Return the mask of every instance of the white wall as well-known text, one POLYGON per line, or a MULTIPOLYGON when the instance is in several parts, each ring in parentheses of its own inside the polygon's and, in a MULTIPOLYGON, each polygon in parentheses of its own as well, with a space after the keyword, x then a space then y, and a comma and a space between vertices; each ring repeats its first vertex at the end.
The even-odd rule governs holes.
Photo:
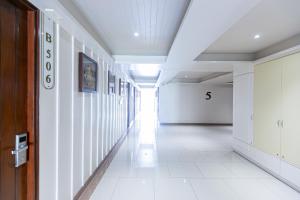
POLYGON ((159 119, 160 123, 232 123, 233 92, 232 85, 194 84, 183 84, 175 83, 165 85, 159 88, 159 119), (210 100, 206 100, 206 92, 211 92, 212 97, 210 100))
POLYGON ((239 65, 234 68, 233 87, 233 106, 234 104, 233 111, 233 134, 234 138, 239 140, 248 144, 253 144, 253 136, 252 132, 253 128, 252 118, 253 110, 253 65, 252 63, 245 63, 239 65))
POLYGON ((118 78, 121 77, 126 80, 125 75, 114 62, 110 55, 106 53, 102 47, 97 43, 56 0, 48 1, 31 0, 33 4, 42 10, 46 8, 53 8, 55 12, 45 13, 50 17, 55 20, 56 33, 55 60, 55 87, 52 89, 46 89, 40 83, 39 130, 39 199, 46 200, 71 200, 84 184, 121 136, 126 132, 127 98, 116 95, 107 96, 107 69, 111 70, 118 78), (98 62, 98 89, 97 93, 82 93, 78 91, 78 54, 81 51, 98 62))

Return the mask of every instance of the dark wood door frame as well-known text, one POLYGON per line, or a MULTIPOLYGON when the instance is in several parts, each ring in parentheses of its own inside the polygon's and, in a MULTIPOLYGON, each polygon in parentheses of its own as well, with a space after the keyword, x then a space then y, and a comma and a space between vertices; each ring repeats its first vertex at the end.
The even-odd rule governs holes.
POLYGON ((39 155, 39 66, 40 62, 39 35, 39 13, 38 9, 27 1, 21 0, 21 2, 27 10, 28 14, 28 35, 30 38, 28 42, 29 43, 28 50, 28 59, 28 64, 29 68, 28 73, 28 101, 29 99, 28 111, 29 115, 28 120, 29 127, 31 127, 31 130, 27 130, 33 134, 29 134, 29 148, 27 178, 27 200, 34 200, 38 199, 39 193, 39 155))
POLYGON ((27 199, 30 200, 37 200, 39 195, 39 81, 40 83, 39 76, 40 53, 39 44, 39 27, 40 23, 39 18, 39 12, 37 8, 30 4, 26 0, 26 4, 28 11, 28 26, 32 26, 30 29, 34 31, 29 34, 32 40, 31 44, 32 44, 29 48, 29 54, 34 53, 34 55, 29 55, 27 56, 33 59, 28 61, 31 63, 27 66, 31 66, 28 72, 28 80, 32 81, 28 85, 28 97, 32 105, 27 108, 31 110, 31 115, 28 119, 28 123, 34 125, 30 128, 32 133, 29 137, 29 150, 28 173, 27 186, 28 184, 27 199))
MULTIPOLYGON (((39 47, 39 10, 34 6, 26 0, 6 0, 21 10, 26 12, 26 17, 22 18, 22 20, 26 20, 27 24, 27 56, 27 76, 27 112, 28 144, 29 148, 28 152, 27 173, 27 183, 22 183, 27 185, 25 198, 28 200, 34 200, 38 199, 39 193, 38 194, 39 189, 38 185, 39 185, 39 123, 39 66, 40 60, 39 56, 40 52, 39 47)), ((15 198, 19 199, 18 197, 15 198)))

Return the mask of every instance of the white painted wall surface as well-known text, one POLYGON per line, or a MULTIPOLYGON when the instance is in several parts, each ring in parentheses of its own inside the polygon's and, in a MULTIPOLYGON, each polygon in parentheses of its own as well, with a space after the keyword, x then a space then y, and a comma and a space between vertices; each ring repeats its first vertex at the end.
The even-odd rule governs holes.
POLYGON ((238 64, 238 65, 234 67, 233 88, 233 137, 244 142, 248 144, 253 144, 253 123, 252 119, 253 109, 253 64, 251 63, 238 64))
POLYGON ((176 83, 165 85, 159 88, 159 119, 160 123, 232 123, 233 94, 233 90, 231 85, 195 84, 183 84, 176 83), (211 92, 212 97, 210 100, 206 100, 206 92, 211 92))
POLYGON ((127 112, 126 108, 127 98, 116 95, 107 96, 107 70, 108 68, 117 74, 117 78, 127 79, 117 64, 115 64, 112 58, 68 12, 61 5, 57 0, 48 1, 34 0, 30 0, 34 5, 43 11, 47 8, 55 9, 54 11, 41 13, 47 15, 54 20, 56 29, 55 64, 55 73, 56 79, 54 88, 50 90, 46 89, 40 83, 39 128, 39 154, 40 158, 39 163, 39 199, 46 200, 71 200, 84 184, 101 162, 121 136, 126 132, 127 112), (98 89, 97 93, 82 93, 78 91, 78 53, 81 51, 98 62, 98 89), (117 124, 120 124, 122 128, 117 129, 117 124), (114 137, 111 136, 114 130, 114 137))

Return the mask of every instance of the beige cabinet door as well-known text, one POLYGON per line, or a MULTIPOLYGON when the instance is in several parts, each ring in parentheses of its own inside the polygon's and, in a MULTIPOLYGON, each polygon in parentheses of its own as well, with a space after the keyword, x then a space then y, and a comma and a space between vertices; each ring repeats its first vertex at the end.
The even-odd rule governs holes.
POLYGON ((259 149, 269 154, 274 155, 280 155, 280 136, 281 132, 279 120, 281 119, 282 97, 282 86, 281 82, 282 70, 282 65, 281 60, 275 60, 255 66, 254 71, 254 99, 253 103, 254 109, 253 121, 254 133, 254 146, 259 149))
POLYGON ((282 80, 283 92, 283 118, 282 141, 282 156, 284 160, 293 165, 300 167, 300 53, 283 58, 282 60, 283 64, 283 76, 282 80))

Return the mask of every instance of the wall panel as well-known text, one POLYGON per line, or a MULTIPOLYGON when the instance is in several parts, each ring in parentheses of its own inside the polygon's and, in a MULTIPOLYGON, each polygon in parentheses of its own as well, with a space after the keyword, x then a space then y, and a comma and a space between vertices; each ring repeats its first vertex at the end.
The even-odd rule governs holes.
POLYGON ((101 46, 75 21, 69 15, 59 4, 49 0, 49 4, 57 6, 57 12, 63 10, 56 26, 55 34, 56 43, 55 50, 55 74, 56 80, 54 89, 45 89, 40 82, 40 92, 39 119, 40 145, 39 152, 40 156, 39 165, 39 199, 46 200, 71 200, 78 192, 92 173, 98 166, 122 134, 118 124, 122 123, 119 118, 125 111, 126 107, 121 108, 118 102, 118 97, 114 95, 107 95, 107 74, 108 62, 113 72, 126 80, 118 65, 114 64, 111 56, 104 52, 101 46), (79 52, 84 52, 89 56, 98 62, 98 92, 93 94, 79 92, 78 82, 79 76, 78 70, 79 52))
POLYGON ((98 56, 97 60, 98 64, 98 81, 97 85, 98 89, 97 98, 97 106, 98 110, 97 121, 97 150, 96 148, 97 154, 97 166, 99 165, 103 158, 103 137, 103 128, 102 130, 103 123, 103 119, 102 121, 103 115, 103 104, 102 106, 103 100, 103 63, 102 59, 98 56))
POLYGON ((78 79, 79 76, 78 71, 78 67, 77 69, 78 64, 79 56, 78 57, 79 52, 83 51, 83 44, 75 38, 74 43, 73 55, 74 71, 74 88, 73 86, 74 94, 74 109, 73 113, 74 113, 73 117, 74 121, 73 128, 74 126, 73 143, 73 195, 75 195, 79 190, 83 184, 83 150, 84 116, 84 94, 78 91, 78 84, 79 86, 78 79))
MULTIPOLYGON (((112 109, 112 105, 113 93, 109 95, 108 96, 108 136, 107 145, 108 143, 107 153, 108 153, 112 146, 112 136, 113 128, 112 124, 113 126, 112 115, 113 117, 112 109)), ((111 73, 113 73, 113 69, 111 65, 109 63, 108 68, 109 69, 111 73)))
POLYGON ((108 88, 107 90, 108 80, 108 73, 109 67, 108 69, 108 65, 106 62, 106 66, 105 77, 106 83, 104 84, 106 84, 105 107, 106 113, 105 111, 106 116, 105 119, 106 123, 105 132, 105 157, 108 153, 109 147, 109 136, 110 138, 109 132, 110 116, 109 101, 108 88))
MULTIPOLYGON (((92 147, 92 94, 88 93, 84 93, 84 108, 85 112, 84 117, 84 133, 83 137, 84 145, 84 164, 83 177, 84 182, 87 180, 91 173, 91 157, 92 151, 91 153, 92 147)), ((85 54, 91 57, 91 51, 89 48, 85 47, 85 54)))
POLYGON ((108 63, 104 62, 104 72, 103 81, 104 79, 103 90, 104 90, 103 97, 104 102, 103 103, 104 108, 103 109, 104 112, 102 113, 104 114, 103 119, 104 124, 103 127, 104 132, 103 137, 103 154, 104 158, 107 154, 108 150, 108 120, 109 122, 108 115, 108 75, 107 64, 108 63))
MULTIPOLYGON (((98 142, 98 133, 97 129, 98 123, 98 113, 99 115, 98 108, 98 101, 99 89, 97 84, 97 93, 93 93, 91 94, 92 102, 92 121, 91 146, 91 173, 95 170, 97 166, 97 162, 98 156, 97 157, 98 151, 98 146, 97 148, 98 142)), ((98 57, 93 51, 91 58, 97 61, 98 58, 96 57, 98 57)), ((98 78, 100 78, 99 76, 98 78)))
POLYGON ((73 86, 72 79, 73 75, 72 70, 73 70, 72 63, 72 38, 70 34, 60 27, 59 32, 59 62, 57 66, 59 81, 57 81, 57 86, 59 89, 59 99, 58 97, 59 105, 59 112, 58 121, 59 119, 58 128, 59 126, 58 135, 58 199, 70 199, 72 194, 71 193, 71 187, 72 165, 71 160, 72 154, 73 116, 72 118, 73 110, 73 92, 72 90, 73 86))
MULTIPOLYGON (((46 200, 50 200, 57 199, 57 187, 58 179, 57 181, 58 173, 57 167, 58 163, 57 155, 58 153, 57 145, 58 136, 57 132, 58 126, 58 100, 57 102, 58 94, 58 87, 55 86, 53 89, 49 90, 45 89, 43 85, 40 82, 39 111, 39 180, 40 188, 39 186, 40 199, 46 200)), ((54 74, 57 75, 57 69, 54 74)))

